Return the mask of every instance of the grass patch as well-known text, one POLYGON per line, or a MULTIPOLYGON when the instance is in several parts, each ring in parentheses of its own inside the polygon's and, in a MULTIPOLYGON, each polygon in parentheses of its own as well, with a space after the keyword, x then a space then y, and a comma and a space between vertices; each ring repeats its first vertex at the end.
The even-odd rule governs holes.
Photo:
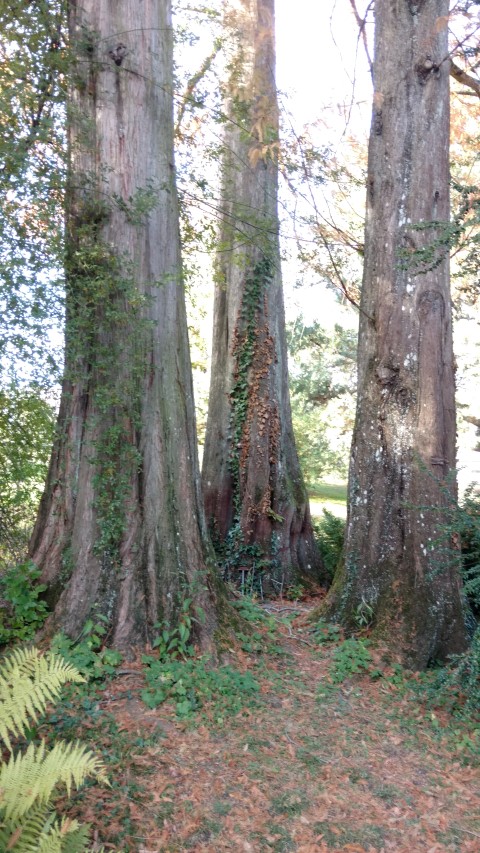
POLYGON ((347 484, 337 484, 319 483, 309 489, 309 497, 317 501, 321 501, 336 502, 342 504, 346 504, 347 498, 347 484))
POLYGON ((292 817, 301 814, 307 806, 308 802, 306 797, 303 791, 286 791, 271 799, 271 804, 269 810, 272 815, 284 815, 292 817))

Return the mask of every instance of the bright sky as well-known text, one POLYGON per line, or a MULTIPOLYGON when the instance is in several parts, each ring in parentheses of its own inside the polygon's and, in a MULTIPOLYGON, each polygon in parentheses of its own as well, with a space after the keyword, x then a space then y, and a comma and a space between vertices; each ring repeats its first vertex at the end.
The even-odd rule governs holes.
MULTIPOLYGON (((319 121, 318 135, 328 131, 329 138, 338 134, 339 146, 346 129, 345 114, 349 116, 347 133, 362 138, 368 135, 371 109, 371 82, 363 44, 358 42, 358 29, 348 0, 276 0, 277 83, 280 91, 285 93, 284 105, 291 112, 296 127, 319 121), (335 108, 335 104, 347 106, 346 110, 335 108)), ((292 289, 295 274, 293 265, 284 264, 284 279, 287 307, 291 312, 302 311, 307 321, 315 316, 325 325, 326 317, 337 322, 355 322, 351 310, 339 317, 334 295, 320 283, 297 290, 292 289)), ((473 478, 480 481, 480 454, 472 449, 476 445, 475 427, 463 423, 463 434, 459 434, 459 484, 461 492, 473 478)), ((472 319, 455 324, 455 347, 460 367, 475 362, 480 332, 479 324, 472 319)), ((472 372, 460 370, 457 379, 458 404, 468 406, 472 399, 472 372)))
MULTIPOLYGON (((346 136, 355 136, 366 141, 370 122, 371 104, 371 82, 363 44, 358 42, 358 28, 348 0, 276 0, 276 15, 277 82, 280 93, 280 109, 290 113, 296 132, 301 133, 303 126, 315 124, 311 132, 313 141, 320 147, 329 144, 338 152, 346 136)), ((295 263, 285 263, 283 272, 287 314, 303 313, 308 321, 316 316, 326 326, 330 322, 356 323, 351 310, 342 319, 334 293, 319 282, 301 289, 293 289, 296 282, 295 263)))
POLYGON ((289 94, 289 106, 299 124, 315 121, 321 117, 325 105, 363 101, 365 115, 369 117, 370 109, 371 88, 363 44, 358 42, 358 29, 348 0, 276 0, 277 80, 279 89, 289 94))

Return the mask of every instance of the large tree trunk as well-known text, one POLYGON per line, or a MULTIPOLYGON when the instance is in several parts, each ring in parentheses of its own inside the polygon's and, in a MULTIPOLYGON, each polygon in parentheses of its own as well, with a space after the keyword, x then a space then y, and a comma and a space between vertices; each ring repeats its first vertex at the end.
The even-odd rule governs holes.
POLYGON ((465 648, 465 631, 456 561, 445 530, 449 517, 447 509, 455 499, 455 427, 454 372, 448 255, 444 240, 449 220, 449 71, 447 33, 448 0, 426 0, 416 3, 376 0, 376 16, 373 113, 369 150, 365 263, 359 337, 358 401, 351 456, 345 564, 336 579, 328 603, 329 613, 352 629, 369 620, 410 666, 421 667, 465 648))
POLYGON ((267 560, 266 578, 271 577, 278 588, 300 573, 317 574, 320 564, 313 538, 308 499, 298 461, 293 434, 288 387, 287 353, 278 232, 278 112, 275 83, 274 0, 247 0, 236 13, 227 6, 227 19, 239 40, 228 89, 227 113, 229 118, 224 144, 221 224, 216 274, 212 367, 208 417, 202 474, 207 520, 214 536, 222 542, 229 536, 231 559, 247 566, 253 553, 267 560))
POLYGON ((71 0, 69 7, 70 40, 75 57, 69 113, 70 171, 67 208, 67 298, 66 365, 56 441, 47 482, 31 544, 31 558, 40 566, 50 602, 55 606, 52 622, 76 636, 88 617, 107 616, 110 644, 125 649, 142 644, 152 636, 156 622, 174 625, 186 596, 197 611, 198 637, 208 647, 215 622, 212 583, 207 564, 211 557, 200 492, 193 399, 181 266, 173 151, 172 32, 170 0, 116 0, 71 0))

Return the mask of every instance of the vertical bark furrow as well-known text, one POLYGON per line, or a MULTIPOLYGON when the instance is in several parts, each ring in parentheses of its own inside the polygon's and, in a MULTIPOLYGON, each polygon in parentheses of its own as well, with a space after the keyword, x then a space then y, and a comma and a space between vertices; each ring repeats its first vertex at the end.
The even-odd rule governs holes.
POLYGON ((449 222, 449 82, 447 28, 437 24, 448 16, 448 0, 429 0, 413 4, 376 0, 375 11, 374 101, 369 149, 365 261, 360 322, 358 399, 350 468, 345 566, 337 577, 326 610, 353 629, 367 606, 373 623, 409 664, 420 667, 464 648, 465 632, 456 560, 448 540, 449 508, 455 499, 455 408, 449 271, 445 237, 449 222))
POLYGON ((193 395, 182 282, 177 201, 173 163, 173 72, 170 0, 121 1, 87 0, 80 5, 72 2, 69 8, 70 39, 75 55, 69 111, 70 172, 67 217, 67 333, 66 368, 56 443, 47 484, 31 546, 32 559, 40 566, 56 609, 51 621, 76 636, 87 618, 107 617, 110 643, 126 650, 151 638, 155 623, 174 625, 185 596, 203 609, 204 619, 196 623, 204 646, 209 646, 215 621, 214 601, 207 591, 211 554, 200 498, 193 395))

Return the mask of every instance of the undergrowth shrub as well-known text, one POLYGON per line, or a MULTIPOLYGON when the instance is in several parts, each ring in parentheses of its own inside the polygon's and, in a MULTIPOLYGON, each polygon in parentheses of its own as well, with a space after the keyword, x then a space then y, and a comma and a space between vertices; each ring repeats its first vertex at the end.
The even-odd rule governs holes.
POLYGON ((0 646, 15 641, 27 641, 32 640, 36 632, 42 625, 46 617, 48 608, 45 602, 40 599, 41 594, 47 587, 37 583, 41 571, 30 561, 26 561, 8 569, 0 578, 0 646))
POLYGON ((467 619, 473 632, 471 645, 464 654, 452 656, 448 665, 438 670, 429 688, 430 698, 435 702, 448 705, 451 710, 458 714, 466 716, 476 715, 478 720, 480 713, 480 626, 477 622, 480 618, 480 494, 475 483, 466 490, 462 503, 454 508, 452 521, 447 532, 450 540, 459 540, 461 545, 460 564, 466 601, 469 608, 467 619))
POLYGON ((323 516, 318 519, 314 519, 313 523, 317 544, 322 558, 327 578, 330 584, 340 561, 342 555, 346 523, 344 519, 337 516, 323 508, 323 516))
POLYGON ((342 642, 335 648, 330 669, 330 677, 333 684, 340 684, 347 679, 358 674, 365 674, 371 671, 372 663, 372 657, 368 648, 369 644, 368 640, 349 638, 342 642))
POLYGON ((92 618, 86 622, 80 636, 74 640, 62 633, 55 634, 51 643, 51 651, 60 656, 78 670, 88 680, 101 680, 114 674, 116 669, 123 659, 121 653, 114 649, 108 648, 105 643, 107 633, 106 618, 98 615, 95 622, 92 618))
POLYGON ((476 630, 470 646, 466 652, 460 655, 452 656, 448 665, 437 670, 431 683, 428 684, 428 699, 434 703, 446 706, 449 710, 460 716, 480 720, 480 625, 476 630))
POLYGON ((462 573, 465 593, 469 604, 476 618, 480 618, 480 495, 473 484, 466 491, 462 502, 455 513, 454 532, 460 537, 462 558, 462 573))
POLYGON ((89 828, 72 819, 57 816, 53 806, 54 795, 64 785, 69 796, 74 784, 78 789, 89 776, 109 785, 103 764, 83 744, 58 741, 49 751, 44 741, 29 744, 25 750, 14 753, 14 740, 28 736, 31 724, 38 722, 39 716, 45 712, 47 704, 58 699, 62 686, 67 682, 81 683, 85 680, 75 668, 52 653, 40 654, 36 648, 16 650, 4 660, 0 668, 0 736, 11 757, 0 763, 0 850, 16 853, 82 853, 87 850, 89 828))
POLYGON ((181 718, 189 718, 202 709, 210 712, 216 723, 221 724, 225 716, 238 714, 245 705, 253 701, 259 690, 258 683, 249 672, 242 673, 229 666, 224 666, 217 668, 209 668, 209 661, 203 658, 186 660, 162 660, 146 655, 141 658, 146 665, 145 677, 149 687, 143 690, 141 696, 148 707, 153 708, 168 701, 174 704, 177 716, 181 718))

